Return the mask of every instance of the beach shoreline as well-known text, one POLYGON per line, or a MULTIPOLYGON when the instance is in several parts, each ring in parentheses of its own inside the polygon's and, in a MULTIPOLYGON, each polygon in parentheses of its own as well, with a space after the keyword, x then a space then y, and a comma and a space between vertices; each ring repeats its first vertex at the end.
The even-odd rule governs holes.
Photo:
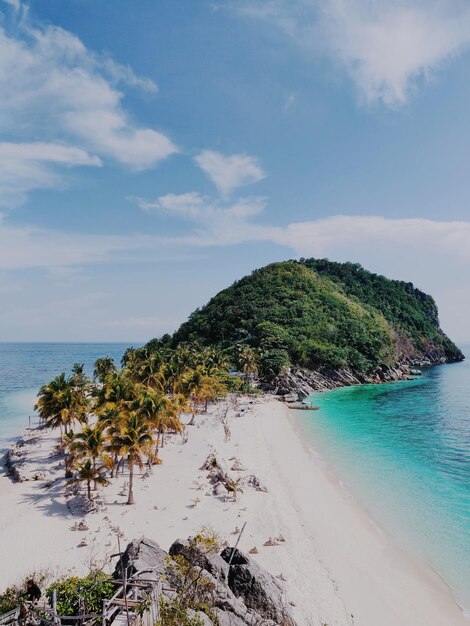
MULTIPOLYGON (((155 468, 150 476, 136 480, 136 506, 125 506, 124 490, 125 475, 100 492, 101 510, 86 516, 87 532, 70 530, 82 518, 71 514, 63 496, 63 468, 59 457, 50 456, 57 442, 58 433, 43 430, 35 444, 26 444, 27 454, 41 464, 46 476, 40 480, 14 483, 5 475, 0 475, 0 540, 3 563, 0 573, 0 588, 16 582, 33 571, 48 567, 55 573, 84 573, 91 564, 103 564, 115 553, 118 532, 124 545, 135 538, 146 536, 156 541, 166 550, 177 537, 185 538, 206 526, 211 526, 223 540, 233 545, 244 522, 248 524, 240 540, 240 548, 246 552, 255 547, 259 552, 252 557, 275 576, 282 576, 285 594, 299 624, 386 626, 400 624, 414 626, 470 625, 455 601, 448 586, 429 566, 403 551, 373 520, 341 483, 315 448, 303 436, 291 411, 272 396, 244 400, 229 409, 230 435, 228 439, 220 418, 223 405, 214 406, 208 415, 198 415, 195 426, 189 427, 187 444, 180 436, 172 436, 161 452, 163 464, 155 468), (200 469, 210 452, 215 453, 234 475, 242 477, 256 476, 263 491, 245 485, 234 503, 226 496, 213 496, 206 472, 200 469), (243 470, 232 471, 235 457, 243 470), (270 539, 274 539, 275 546, 263 546, 270 539)), ((38 433, 30 431, 33 440, 38 433)))

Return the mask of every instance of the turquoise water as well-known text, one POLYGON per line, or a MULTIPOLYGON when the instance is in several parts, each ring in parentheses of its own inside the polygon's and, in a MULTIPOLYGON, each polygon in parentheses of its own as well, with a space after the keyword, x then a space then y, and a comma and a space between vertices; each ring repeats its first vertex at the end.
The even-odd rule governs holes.
POLYGON ((94 362, 100 357, 107 355, 119 362, 128 344, 82 344, 38 343, 0 343, 0 450, 17 437, 28 425, 29 415, 34 418, 33 407, 35 403, 38 388, 62 371, 69 371, 75 362, 84 363, 88 374, 92 375, 94 362))
POLYGON ((309 401, 321 410, 313 412, 296 412, 296 418, 309 439, 344 484, 354 493, 379 525, 431 565, 453 589, 457 601, 470 613, 470 362, 435 367, 424 371, 423 376, 413 381, 346 388, 310 396, 309 401))

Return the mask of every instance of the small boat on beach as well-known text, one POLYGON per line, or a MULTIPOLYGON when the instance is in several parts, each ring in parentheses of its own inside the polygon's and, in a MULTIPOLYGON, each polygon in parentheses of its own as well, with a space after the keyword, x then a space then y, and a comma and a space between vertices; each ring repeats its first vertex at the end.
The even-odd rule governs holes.
POLYGON ((302 404, 287 404, 287 408, 294 410, 318 410, 321 408, 319 407, 315 407, 302 404))

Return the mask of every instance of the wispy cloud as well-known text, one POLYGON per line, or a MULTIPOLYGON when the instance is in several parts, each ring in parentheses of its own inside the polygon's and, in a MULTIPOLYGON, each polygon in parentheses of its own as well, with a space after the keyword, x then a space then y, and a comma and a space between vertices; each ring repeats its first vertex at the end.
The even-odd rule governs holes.
POLYGON ((222 196, 227 197, 236 189, 242 186, 258 182, 267 176, 266 175, 256 157, 243 154, 224 155, 218 152, 210 150, 204 150, 195 157, 195 162, 209 177, 215 185, 222 196))
POLYGON ((78 166, 101 166, 101 160, 80 148, 58 144, 40 142, 32 143, 22 143, 0 142, 0 206, 7 207, 14 206, 23 202, 27 193, 34 189, 51 187, 57 183, 59 179, 58 168, 78 166))
MULTIPOLYGON (((151 80, 136 76, 130 67, 121 65, 108 56, 99 55, 87 49, 78 37, 56 26, 32 25, 24 12, 18 12, 18 17, 0 26, 0 133, 12 144, 34 137, 35 145, 50 151, 47 147, 59 143, 68 144, 69 165, 95 165, 99 162, 74 163, 72 149, 76 150, 75 156, 92 152, 102 159, 110 159, 137 170, 151 167, 178 150, 168 137, 158 130, 136 125, 122 104, 123 94, 118 85, 142 89, 148 92, 157 92, 157 86, 151 80)), ((37 158, 27 161, 36 165, 30 186, 24 180, 24 193, 38 186, 50 186, 54 179, 52 169, 44 167, 45 161, 66 164, 58 158, 43 158, 35 152, 37 158), (38 171, 40 161, 44 166, 38 171)))
POLYGON ((182 194, 168 194, 151 201, 140 198, 135 199, 140 207, 147 212, 165 213, 181 220, 187 225, 188 222, 195 225, 195 229, 186 228, 186 233, 180 236, 169 238, 172 244, 192 245, 196 247, 230 245, 250 241, 266 239, 270 229, 255 223, 252 219, 264 211, 266 204, 266 199, 262 197, 254 197, 242 198, 232 203, 227 204, 196 192, 190 192, 182 194))
POLYGON ((291 93, 286 99, 284 103, 283 110, 286 111, 295 103, 297 97, 296 93, 291 93))
POLYGON ((468 48, 470 44, 470 5, 464 0, 250 0, 230 3, 231 7, 243 15, 267 21, 280 29, 307 53, 314 55, 327 54, 346 70, 358 87, 363 98, 368 102, 379 101, 391 106, 403 104, 422 79, 426 79, 445 63, 468 48))

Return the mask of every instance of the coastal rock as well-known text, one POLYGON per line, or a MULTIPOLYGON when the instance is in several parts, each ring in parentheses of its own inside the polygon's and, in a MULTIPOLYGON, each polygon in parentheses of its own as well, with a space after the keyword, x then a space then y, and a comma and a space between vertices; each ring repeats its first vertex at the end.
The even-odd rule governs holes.
POLYGON ((115 570, 113 574, 114 578, 122 578, 123 567, 128 577, 134 576, 139 572, 145 572, 144 578, 159 580, 166 571, 166 565, 167 553, 155 542, 147 538, 142 538, 131 542, 127 547, 120 560, 116 564, 115 570))
POLYGON ((191 609, 187 609, 187 616, 191 619, 196 619, 200 622, 202 626, 214 626, 214 622, 204 613, 201 611, 195 611, 191 609))
POLYGON ((235 596, 242 597, 247 607, 254 610, 265 618, 280 624, 293 624, 283 600, 283 589, 274 577, 243 553, 236 549, 226 548, 221 553, 222 558, 228 562, 231 560, 228 583, 235 596))
POLYGON ((225 560, 218 554, 205 554, 188 540, 177 539, 171 546, 169 550, 170 556, 175 556, 182 555, 185 559, 194 563, 198 566, 207 571, 217 580, 222 581, 227 581, 229 568, 225 560))
MULTIPOLYGON (((173 557, 183 557, 193 566, 200 569, 205 582, 211 589, 211 606, 219 626, 252 626, 256 624, 267 626, 296 626, 283 600, 283 590, 275 578, 241 552, 235 549, 230 567, 228 563, 233 548, 226 548, 220 554, 205 554, 189 540, 178 539, 171 545, 168 555, 155 541, 145 538, 132 541, 127 547, 122 557, 122 563, 129 578, 144 570, 143 578, 159 579, 165 577, 164 599, 175 598, 180 582, 172 562, 173 557)), ((214 621, 204 614, 188 609, 189 617, 199 617, 205 626, 214 625, 214 621)), ((121 560, 117 560, 114 577, 122 578, 121 560)))
POLYGON ((384 364, 374 372, 368 374, 345 369, 320 368, 316 370, 311 370, 292 367, 285 370, 270 382, 261 384, 263 389, 283 397, 283 401, 290 402, 291 397, 296 396, 299 400, 303 400, 313 392, 333 389, 348 386, 364 384, 374 384, 407 379, 410 374, 410 360, 405 360, 392 367, 384 364))

